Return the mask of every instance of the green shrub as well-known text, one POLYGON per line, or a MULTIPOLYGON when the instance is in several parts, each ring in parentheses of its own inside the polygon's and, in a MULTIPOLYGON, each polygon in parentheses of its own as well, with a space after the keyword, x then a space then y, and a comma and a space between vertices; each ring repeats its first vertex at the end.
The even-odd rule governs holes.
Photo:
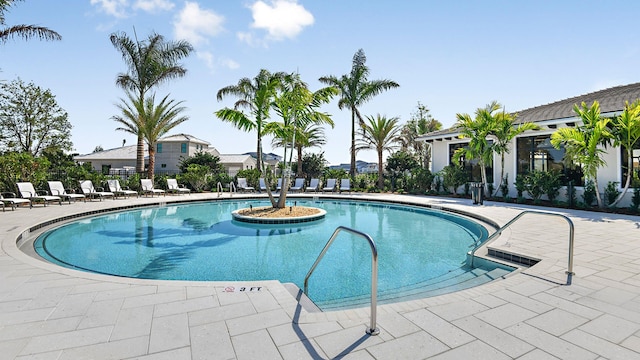
POLYGON ((509 191, 508 174, 506 174, 500 186, 500 190, 503 198, 506 199, 508 196, 509 191))
POLYGON ((634 212, 638 212, 640 208, 640 187, 635 187, 633 191, 633 196, 631 200, 631 204, 630 209, 634 212))
POLYGON ((585 207, 586 208, 587 208, 591 207, 596 198, 596 191, 594 183, 592 180, 587 180, 584 187, 584 191, 582 195, 583 200, 585 207))
POLYGON ((523 192, 526 191, 527 186, 526 185, 526 175, 524 174, 519 174, 516 176, 515 185, 514 183, 517 192, 517 196, 518 198, 522 198, 523 196, 523 192))
POLYGON ((468 182, 468 174, 461 166, 450 164, 442 170, 443 184, 445 188, 451 189, 451 194, 456 194, 459 187, 468 182))
POLYGON ((534 171, 527 174, 524 179, 525 183, 526 191, 533 200, 536 205, 540 202, 540 199, 544 193, 543 186, 544 181, 546 172, 540 171, 534 171))
POLYGON ((561 176, 560 172, 556 171, 549 171, 547 172, 543 172, 542 179, 542 187, 544 192, 547 196, 549 201, 553 202, 559 194, 559 191, 562 186, 561 181, 561 176))
POLYGON ((605 188, 604 194, 607 201, 607 205, 610 205, 614 203, 617 198, 621 193, 622 192, 618 190, 618 182, 614 182, 610 181, 607 184, 605 188))

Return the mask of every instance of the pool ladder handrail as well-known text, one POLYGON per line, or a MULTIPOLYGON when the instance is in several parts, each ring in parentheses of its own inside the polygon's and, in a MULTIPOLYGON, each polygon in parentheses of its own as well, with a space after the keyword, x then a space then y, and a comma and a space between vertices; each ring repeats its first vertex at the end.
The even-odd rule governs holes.
POLYGON ((219 198, 222 194, 223 190, 223 184, 222 186, 221 182, 217 182, 217 188, 218 196, 219 198))
POLYGON ((475 258, 475 253, 480 247, 489 243, 502 234, 503 231, 525 215, 528 214, 532 214, 552 216, 560 217, 566 220, 569 226, 569 238, 568 261, 568 265, 566 273, 567 275, 567 281, 566 285, 571 285, 572 281, 572 276, 574 275, 573 268, 574 246, 574 225, 571 219, 564 215, 559 213, 546 212, 533 210, 524 210, 500 228, 483 242, 476 245, 470 253, 471 259, 471 266, 473 266, 473 262, 475 258))
POLYGON ((237 193, 237 189, 235 184, 232 180, 229 184, 230 194, 231 198, 233 195, 233 193, 237 193))
POLYGON ((342 231, 346 231, 363 238, 369 243, 372 254, 371 299, 371 313, 370 326, 366 331, 367 334, 372 335, 378 335, 380 331, 376 326, 377 296, 377 260, 378 252, 374 241, 371 236, 360 231, 343 226, 338 226, 328 241, 305 277, 304 282, 304 294, 308 296, 308 282, 309 278, 312 274, 337 236, 342 231))

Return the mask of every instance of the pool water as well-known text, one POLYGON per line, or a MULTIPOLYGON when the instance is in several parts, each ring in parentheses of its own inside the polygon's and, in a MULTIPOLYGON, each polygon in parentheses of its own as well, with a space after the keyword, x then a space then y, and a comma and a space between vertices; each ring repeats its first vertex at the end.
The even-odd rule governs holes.
MULTIPOLYGON (((264 201, 220 201, 174 205, 119 212, 76 221, 47 232, 38 238, 34 244, 37 252, 47 260, 67 267, 111 275, 149 279, 220 281, 278 280, 284 283, 291 282, 302 288, 305 276, 335 229, 341 225, 367 233, 374 239, 378 248, 378 288, 380 293, 414 287, 454 272, 471 271, 465 268, 466 254, 478 239, 486 238, 487 232, 480 224, 457 215, 423 208, 375 202, 296 199, 297 205, 318 207, 328 211, 325 219, 312 223, 285 225, 257 225, 235 222, 230 215, 232 211, 242 208, 269 205, 264 201)), ((371 277, 371 251, 366 240, 341 231, 309 281, 309 297, 320 306, 346 298, 361 298, 370 295, 371 277)))

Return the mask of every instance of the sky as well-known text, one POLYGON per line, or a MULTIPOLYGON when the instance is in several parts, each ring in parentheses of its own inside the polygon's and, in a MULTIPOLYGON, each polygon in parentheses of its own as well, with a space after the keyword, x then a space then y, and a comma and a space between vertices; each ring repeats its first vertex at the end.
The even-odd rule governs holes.
MULTIPOLYGON (((126 95, 115 83, 117 75, 128 70, 121 56, 108 39, 111 33, 120 32, 143 39, 153 32, 163 35, 167 40, 187 40, 194 46, 195 52, 181 63, 187 70, 186 76, 169 82, 155 89, 158 100, 168 94, 173 99, 184 102, 189 119, 168 134, 185 133, 209 142, 222 154, 238 154, 256 150, 256 134, 243 132, 215 117, 214 111, 233 106, 236 98, 215 99, 218 90, 245 77, 254 78, 262 68, 274 72, 297 72, 313 91, 323 87, 318 78, 331 75, 339 77, 350 72, 353 56, 360 48, 365 51, 370 80, 391 79, 400 85, 373 98, 359 109, 364 116, 398 117, 401 124, 407 123, 421 102, 446 129, 454 124, 458 113, 470 114, 494 100, 500 102, 510 113, 610 87, 639 82, 640 47, 636 17, 640 10, 640 1, 542 0, 447 0, 360 1, 352 0, 231 0, 217 1, 137 0, 28 0, 15 3, 4 16, 6 25, 33 24, 50 28, 63 36, 61 41, 50 41, 14 39, 0 46, 0 81, 22 80, 52 91, 60 108, 65 110, 73 127, 71 136, 75 153, 90 153, 98 146, 108 149, 136 143, 135 136, 116 130, 117 123, 111 118, 119 113, 115 105, 126 95)), ((321 148, 309 148, 306 152, 323 153, 330 164, 349 163, 351 111, 339 109, 335 99, 321 109, 332 116, 336 127, 324 129, 328 142, 321 148)), ((358 152, 358 160, 377 162, 375 151, 358 152)), ((270 148, 271 138, 264 139, 264 150, 282 155, 282 148, 270 148)))

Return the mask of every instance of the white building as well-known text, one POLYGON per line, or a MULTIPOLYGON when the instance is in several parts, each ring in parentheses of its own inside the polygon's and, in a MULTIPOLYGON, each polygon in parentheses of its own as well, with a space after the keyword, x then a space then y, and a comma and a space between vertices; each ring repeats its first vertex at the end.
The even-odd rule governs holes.
MULTIPOLYGON (((602 117, 612 117, 621 113, 626 101, 632 102, 640 98, 640 83, 614 87, 536 107, 517 112, 516 124, 526 122, 532 122, 540 126, 541 130, 525 132, 512 141, 509 153, 505 155, 505 172, 509 180, 509 195, 514 198, 517 194, 513 183, 517 175, 535 170, 557 170, 561 172, 566 185, 571 180, 576 187, 578 200, 582 194, 584 182, 580 169, 570 168, 563 162, 565 153, 564 149, 555 149, 550 143, 551 134, 558 128, 581 125, 582 121, 573 111, 573 106, 585 102, 589 107, 595 100, 600 103, 602 117)), ((454 150, 469 143, 469 139, 459 138, 459 133, 454 127, 423 135, 419 139, 430 143, 432 154, 431 171, 436 172, 441 170, 452 162, 454 150)), ((610 146, 603 149, 606 165, 598 170, 598 181, 601 194, 608 182, 616 182, 619 190, 626 179, 626 170, 627 158, 626 151, 619 147, 610 146)), ((493 163, 487 170, 488 181, 498 187, 500 175, 500 155, 494 154, 493 163)), ((476 160, 463 164, 472 173, 473 181, 479 181, 479 167, 476 160)), ((640 175, 640 143, 633 152, 633 171, 640 175)), ((629 190, 620 206, 628 206, 633 193, 629 190)), ((566 195, 566 186, 561 190, 560 198, 566 195)))

